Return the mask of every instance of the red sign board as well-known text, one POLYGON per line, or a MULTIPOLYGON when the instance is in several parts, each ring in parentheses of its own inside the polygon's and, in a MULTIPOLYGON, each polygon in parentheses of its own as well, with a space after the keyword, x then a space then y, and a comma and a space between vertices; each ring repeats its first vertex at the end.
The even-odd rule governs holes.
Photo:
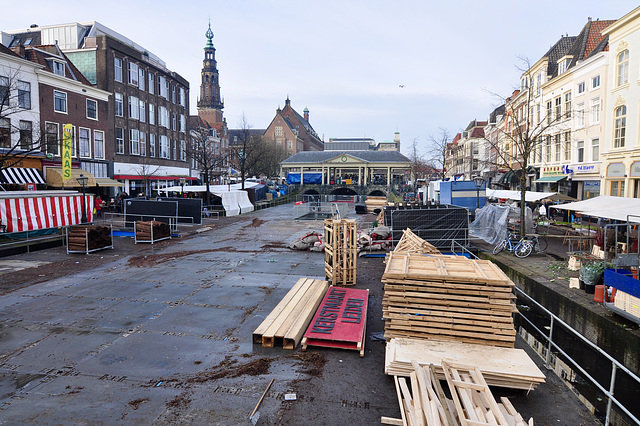
POLYGON ((359 350, 362 357, 364 353, 364 335, 365 331, 369 291, 365 290, 336 287, 331 286, 326 294, 307 330, 302 341, 303 351, 307 346, 320 346, 359 350))

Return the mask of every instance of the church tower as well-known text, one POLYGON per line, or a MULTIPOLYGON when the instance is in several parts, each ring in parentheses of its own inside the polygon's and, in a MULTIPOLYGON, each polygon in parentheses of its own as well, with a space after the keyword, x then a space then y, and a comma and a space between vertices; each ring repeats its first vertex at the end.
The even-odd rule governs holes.
POLYGON ((201 78, 200 95, 197 104, 198 114, 202 120, 206 122, 213 127, 217 127, 216 123, 223 123, 223 113, 224 103, 221 98, 218 72, 215 57, 215 49, 212 40, 214 35, 209 21, 209 27, 206 33, 207 42, 204 48, 204 56, 203 67, 201 73, 201 78))

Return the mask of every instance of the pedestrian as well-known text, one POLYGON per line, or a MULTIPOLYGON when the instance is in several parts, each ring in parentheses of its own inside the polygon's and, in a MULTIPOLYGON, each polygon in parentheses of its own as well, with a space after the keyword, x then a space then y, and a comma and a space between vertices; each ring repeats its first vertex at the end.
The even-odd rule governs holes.
POLYGON ((94 207, 93 209, 94 213, 97 217, 101 217, 102 204, 102 200, 100 196, 99 195, 95 195, 97 196, 94 199, 94 207))

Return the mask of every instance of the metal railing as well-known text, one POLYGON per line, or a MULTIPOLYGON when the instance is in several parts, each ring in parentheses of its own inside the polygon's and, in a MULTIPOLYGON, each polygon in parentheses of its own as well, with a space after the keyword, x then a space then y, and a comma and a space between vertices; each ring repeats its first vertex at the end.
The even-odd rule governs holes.
POLYGON ((41 244, 45 242, 61 241, 62 245, 65 240, 65 235, 64 228, 62 227, 58 229, 58 233, 54 233, 42 235, 42 230, 38 230, 15 232, 8 233, 4 232, 0 232, 0 250, 18 247, 26 247, 28 254, 31 248, 34 244, 41 244))
POLYGON ((640 420, 635 416, 619 401, 614 396, 614 387, 618 370, 623 371, 640 385, 640 378, 607 353, 559 318, 519 288, 515 287, 517 292, 535 305, 550 318, 550 322, 548 335, 538 328, 531 320, 521 313, 518 314, 545 339, 547 343, 545 366, 550 369, 551 351, 552 347, 559 353, 563 355, 578 371, 604 394, 608 399, 606 411, 605 425, 609 425, 611 416, 612 403, 614 404, 635 422, 640 425, 640 420), (611 362, 611 373, 608 390, 603 386, 561 348, 553 341, 554 326, 557 324, 561 326, 579 339, 584 343, 611 362))

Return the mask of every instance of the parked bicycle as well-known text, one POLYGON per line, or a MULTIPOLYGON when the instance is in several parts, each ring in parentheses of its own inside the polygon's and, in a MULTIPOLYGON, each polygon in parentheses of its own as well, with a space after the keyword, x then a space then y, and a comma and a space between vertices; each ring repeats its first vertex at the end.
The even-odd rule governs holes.
POLYGON ((536 235, 532 237, 531 236, 529 240, 533 243, 533 251, 537 253, 541 253, 545 252, 548 246, 548 244, 547 237, 544 235, 540 235, 536 234, 536 235))
POLYGON ((495 246, 493 250, 493 254, 497 254, 506 249, 510 252, 514 253, 516 257, 523 258, 527 257, 533 252, 534 245, 530 239, 524 238, 520 238, 518 241, 518 237, 514 234, 509 234, 506 238, 495 246))

